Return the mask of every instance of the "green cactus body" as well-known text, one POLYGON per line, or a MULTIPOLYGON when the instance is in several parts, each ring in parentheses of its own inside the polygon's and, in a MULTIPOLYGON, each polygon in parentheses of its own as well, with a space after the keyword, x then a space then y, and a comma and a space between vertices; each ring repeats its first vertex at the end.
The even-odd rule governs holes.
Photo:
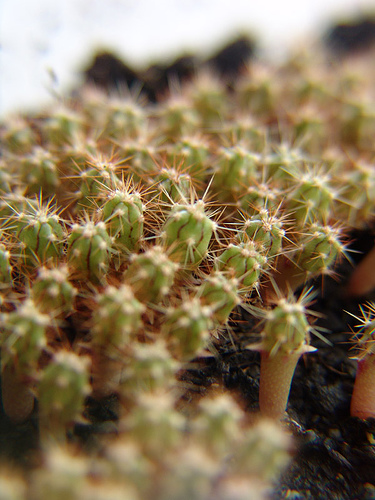
POLYGON ((184 170, 196 181, 200 181, 204 179, 206 175, 208 161, 210 153, 209 143, 203 138, 199 136, 195 137, 184 136, 175 144, 171 147, 170 154, 170 159, 172 162, 181 156, 184 166, 184 170))
POLYGON ((69 274, 67 266, 59 266, 61 267, 49 268, 43 267, 39 269, 37 277, 33 283, 30 293, 39 310, 45 313, 51 312, 55 316, 64 317, 73 311, 75 298, 78 290, 70 283, 68 278, 69 274))
POLYGON ((84 399, 89 393, 89 372, 88 367, 89 359, 71 352, 60 351, 54 355, 54 361, 47 366, 44 370, 38 385, 38 391, 39 409, 41 420, 41 427, 42 439, 47 432, 51 433, 55 439, 60 437, 64 439, 67 426, 73 424, 76 419, 80 417, 83 410, 84 399))
MULTIPOLYGON (((273 257, 280 253, 285 232, 282 228, 283 224, 281 220, 274 216, 270 215, 268 209, 263 209, 259 211, 258 215, 253 215, 244 222, 243 230, 249 238, 251 240, 256 242, 263 247, 268 258, 273 257)), ((241 231, 239 234, 239 238, 241 238, 241 231)))
POLYGON ((240 432, 239 421, 244 416, 240 408, 230 396, 226 395, 220 395, 210 399, 205 399, 200 402, 198 409, 198 414, 192 424, 199 437, 215 455, 225 455, 228 447, 236 441, 239 437, 240 432))
POLYGON ((356 227, 361 227, 363 223, 374 215, 374 206, 373 201, 375 198, 375 172, 372 163, 354 162, 351 169, 346 173, 344 197, 346 201, 344 205, 345 215, 346 213, 351 224, 356 227))
POLYGON ((3 198, 5 194, 9 194, 12 190, 12 186, 13 186, 16 180, 12 174, 13 173, 9 172, 9 168, 8 164, 3 160, 5 159, 0 158, 0 191, 2 198, 3 198))
POLYGON ((202 199, 192 204, 175 204, 172 208, 163 227, 161 238, 167 247, 170 258, 178 262, 187 267, 196 267, 206 257, 211 238, 216 228, 216 224, 210 218, 205 211, 205 204, 202 199))
POLYGON ((163 167, 156 178, 157 186, 162 195, 161 198, 164 202, 169 203, 171 202, 180 203, 189 198, 190 193, 192 189, 192 182, 189 174, 181 172, 174 168, 169 168, 163 167))
POLYGON ((138 137, 146 125, 146 119, 145 110, 135 102, 133 102, 129 99, 125 100, 112 98, 109 102, 109 106, 105 109, 104 128, 103 134, 105 137, 117 140, 122 140, 126 138, 133 138, 138 137))
POLYGON ((143 302, 158 303, 163 297, 167 296, 170 291, 174 281, 176 273, 179 267, 178 264, 169 259, 167 252, 163 247, 157 245, 152 247, 145 252, 140 254, 133 254, 130 258, 130 263, 124 275, 125 281, 131 285, 137 298, 143 302))
POLYGON ((37 198, 27 198, 24 193, 18 190, 14 190, 14 191, 6 194, 0 197, 0 214, 1 218, 5 220, 9 220, 11 228, 12 229, 16 228, 18 224, 14 224, 14 218, 18 221, 23 219, 25 216, 27 211, 32 211, 29 213, 34 213, 40 209, 40 204, 37 198))
POLYGON ((216 259, 216 265, 218 270, 226 272, 239 280, 240 284, 245 288, 250 289, 256 286, 259 282, 261 271, 266 267, 267 259, 264 255, 264 251, 254 243, 251 241, 237 243, 236 244, 230 243, 224 251, 216 259))
POLYGON ((47 327, 50 323, 50 318, 39 311, 32 299, 28 299, 11 312, 2 314, 1 319, 2 332, 1 347, 2 381, 2 400, 4 411, 13 422, 19 423, 28 419, 34 407, 34 396, 30 388, 31 382, 36 378, 39 360, 46 345, 46 333, 47 327))
POLYGON ((57 166, 57 157, 47 150, 40 147, 35 147, 33 151, 22 159, 21 164, 21 180, 27 187, 27 195, 37 194, 38 195, 41 190, 44 196, 53 195, 60 183, 57 166))
POLYGON ((193 108, 191 103, 189 100, 176 96, 171 99, 163 108, 160 113, 161 123, 163 133, 169 137, 177 138, 185 134, 191 133, 195 131, 199 124, 199 114, 193 108))
POLYGON ((67 107, 63 108, 61 108, 54 111, 52 115, 45 118, 42 124, 42 132, 46 139, 52 144, 57 147, 60 147, 66 144, 71 144, 74 139, 74 137, 80 134, 83 127, 82 118, 80 114, 67 107))
POLYGON ((276 186, 266 182, 261 182, 259 183, 255 182, 248 187, 238 201, 238 204, 241 209, 249 215, 255 215, 262 209, 267 206, 269 210, 277 210, 280 203, 280 197, 282 196, 282 192, 276 186))
POLYGON ((94 283, 98 283, 105 281, 105 276, 108 269, 112 247, 112 242, 107 232, 105 222, 94 223, 93 221, 87 220, 77 224, 72 224, 71 231, 68 240, 67 256, 69 265, 73 273, 79 277, 92 279, 94 283))
POLYGON ((222 148, 219 154, 219 161, 215 171, 215 175, 213 185, 216 190, 223 191, 227 197, 237 199, 245 194, 247 186, 253 184, 257 177, 257 171, 260 159, 259 155, 253 153, 249 151, 241 145, 237 145, 232 147, 222 148))
POLYGON ((142 136, 140 139, 132 141, 130 140, 123 141, 120 146, 121 148, 121 155, 126 158, 132 173, 133 182, 141 182, 145 179, 149 179, 150 173, 155 171, 155 157, 157 153, 157 146, 152 143, 153 142, 152 138, 142 136))
POLYGON ((265 416, 278 419, 282 417, 287 405, 291 383, 297 362, 302 354, 315 351, 309 344, 309 333, 313 330, 307 319, 307 312, 304 304, 309 300, 311 295, 306 290, 297 301, 291 293, 288 297, 278 299, 275 307, 271 310, 260 312, 264 319, 261 344, 249 348, 261 351, 261 371, 259 395, 259 403, 261 411, 265 416))
POLYGON ((307 320, 305 308, 301 302, 284 299, 280 299, 276 307, 266 313, 266 318, 263 329, 262 338, 262 349, 267 352, 272 356, 278 353, 286 355, 301 351, 305 345, 307 340, 307 335, 310 330, 310 326, 307 320))
POLYGON ((225 272, 215 271, 205 277, 203 282, 198 288, 197 292, 203 304, 211 307, 213 319, 220 324, 224 324, 228 319, 232 311, 241 301, 240 295, 241 293, 239 280, 236 278, 228 277, 225 272))
POLYGON ((265 157, 265 161, 268 177, 276 180, 282 181, 283 184, 288 185, 290 184, 291 178, 297 178, 302 167, 307 162, 308 158, 302 152, 302 150, 289 147, 287 144, 280 144, 274 152, 265 157))
POLYGON ((60 218, 55 209, 48 204, 43 206, 41 200, 37 202, 37 207, 27 200, 28 210, 21 213, 15 213, 10 220, 11 226, 13 225, 15 236, 21 250, 21 256, 25 264, 37 264, 51 260, 56 261, 60 259, 62 254, 63 241, 65 236, 64 228, 60 222, 60 218))
POLYGON ((23 228, 19 230, 17 236, 21 245, 23 257, 26 263, 36 261, 46 262, 50 259, 56 261, 60 258, 62 250, 62 241, 64 236, 63 229, 59 223, 57 218, 52 217, 44 218, 43 217, 38 220, 28 220, 25 224, 23 228))
POLYGON ((142 324, 141 316, 145 308, 135 297, 131 288, 128 285, 124 284, 117 288, 113 286, 109 286, 100 294, 96 297, 97 307, 93 315, 93 344, 104 348, 110 352, 125 346, 129 343, 130 339, 134 339, 142 324))
POLYGON ((189 89, 189 96, 191 100, 192 106, 197 112, 200 120, 201 126, 206 127, 211 126, 218 123, 222 117, 226 115, 227 102, 224 97, 225 93, 225 89, 223 83, 217 78, 208 72, 202 72, 197 75, 193 85, 191 85, 189 89))
POLYGON ((124 420, 125 428, 129 430, 136 438, 148 456, 155 457, 159 456, 161 448, 170 451, 181 443, 182 437, 182 431, 185 425, 185 417, 174 408, 174 400, 171 394, 165 391, 161 391, 154 393, 141 393, 138 397, 138 403, 124 420))
POLYGON ((27 121, 23 117, 17 116, 10 116, 8 119, 6 124, 2 124, 3 129, 1 135, 1 143, 6 150, 17 155, 21 154, 30 153, 37 141, 36 133, 29 125, 27 121))
POLYGON ((287 208, 298 224, 303 225, 307 222, 319 222, 325 224, 328 220, 332 212, 333 202, 336 196, 335 192, 329 183, 330 179, 327 175, 316 175, 307 173, 298 184, 298 186, 288 195, 287 208))
POLYGON ((27 299, 24 303, 20 304, 16 310, 12 312, 3 314, 1 322, 5 332, 5 336, 2 342, 2 361, 3 367, 9 363, 15 364, 19 373, 24 374, 29 374, 31 370, 35 370, 38 360, 43 349, 46 345, 46 329, 50 322, 49 316, 41 313, 32 299, 27 299))
POLYGON ((113 238, 114 243, 114 247, 120 251, 133 251, 138 250, 143 236, 144 218, 143 214, 144 208, 140 194, 136 192, 128 192, 120 190, 116 190, 110 194, 108 199, 103 206, 102 211, 103 217, 106 224, 109 235, 113 238))
POLYGON ((93 393, 98 397, 105 397, 118 390, 119 380, 125 358, 125 354, 135 340, 142 325, 142 314, 146 308, 135 297, 131 288, 124 283, 118 288, 111 286, 106 287, 104 291, 96 297, 97 306, 92 317, 92 381, 93 393))
POLYGON ((322 226, 318 224, 312 224, 309 228, 308 233, 304 235, 300 242, 300 251, 297 256, 296 261, 298 267, 306 271, 311 275, 316 275, 326 273, 333 265, 338 258, 345 254, 345 247, 340 240, 340 231, 330 226, 322 226))
POLYGON ((167 312, 162 328, 170 342, 170 348, 172 352, 178 359, 185 360, 191 359, 207 346, 210 338, 210 331, 213 327, 212 312, 212 308, 203 304, 197 296, 186 300, 177 307, 171 307, 167 312))
POLYGON ((100 160, 90 160, 91 168, 81 171, 78 176, 80 180, 79 195, 79 199, 78 203, 81 210, 94 209, 97 205, 105 196, 106 191, 110 190, 114 191, 119 185, 120 181, 116 174, 117 165, 111 161, 100 160))
POLYGON ((164 340, 160 339, 150 344, 138 343, 134 342, 131 347, 131 353, 127 362, 121 378, 121 386, 123 395, 137 396, 142 392, 154 392, 163 388, 172 387, 175 382, 175 374, 180 365, 177 361, 173 359, 164 340))

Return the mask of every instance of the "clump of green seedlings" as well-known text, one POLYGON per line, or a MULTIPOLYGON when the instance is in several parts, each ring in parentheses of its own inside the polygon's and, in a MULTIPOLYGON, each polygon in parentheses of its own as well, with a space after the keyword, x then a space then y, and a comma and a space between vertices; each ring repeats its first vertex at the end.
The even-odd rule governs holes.
MULTIPOLYGON (((367 68, 364 89, 349 84, 345 64, 334 73, 317 61, 317 81, 311 82, 310 59, 302 57, 278 67, 260 67, 255 63, 234 82, 230 97, 223 82, 203 71, 154 106, 128 93, 108 96, 84 87, 77 98, 68 98, 37 115, 10 117, 1 124, 0 199, 0 257, 2 402, 7 417, 17 425, 36 415, 35 397, 38 405, 43 466, 28 473, 29 498, 134 498, 218 500, 265 498, 271 485, 289 460, 290 439, 280 422, 286 415, 290 387, 298 360, 316 349, 310 345, 310 334, 318 333, 309 304, 314 293, 309 287, 310 281, 335 272, 336 263, 347 257, 346 234, 369 223, 374 213, 373 121, 369 103, 362 98, 374 89, 375 74, 367 68), (255 319, 242 335, 260 338, 246 347, 260 352, 261 361, 258 421, 252 423, 244 409, 221 388, 221 393, 188 397, 184 374, 195 367, 196 359, 215 354, 222 339, 229 338, 235 350, 239 345, 235 325, 242 307, 255 319), (92 456, 73 443, 75 424, 89 425, 88 398, 102 402, 114 397, 118 400, 116 438, 96 436, 100 453, 92 456)), ((352 414, 363 419, 375 415, 374 404, 368 402, 374 386, 374 306, 369 305, 360 319, 358 375, 353 395, 352 414)), ((349 282, 348 291, 357 295, 372 289, 375 279, 372 253, 349 282)), ((9 489, 8 499, 26 498, 24 479, 20 478, 12 485, 0 474, 0 483, 9 489)))

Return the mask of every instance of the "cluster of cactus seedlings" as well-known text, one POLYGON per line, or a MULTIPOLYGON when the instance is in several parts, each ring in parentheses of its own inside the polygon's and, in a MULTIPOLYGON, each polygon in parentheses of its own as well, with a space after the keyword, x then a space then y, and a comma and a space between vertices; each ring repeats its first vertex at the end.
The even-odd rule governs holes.
MULTIPOLYGON (((0 193, 1 358, 3 408, 8 417, 19 424, 31 416, 37 398, 43 467, 28 474, 28 494, 22 481, 12 483, 2 474, 0 482, 8 498, 132 498, 224 500, 262 498, 288 460, 290 439, 278 421, 284 417, 293 373, 299 358, 316 349, 310 345, 310 335, 317 333, 309 303, 314 292, 297 290, 311 280, 334 273, 336 264, 347 256, 347 234, 369 223, 374 211, 375 169, 372 165, 375 116, 369 103, 375 74, 363 78, 344 65, 333 72, 325 62, 299 56, 278 67, 252 66, 227 90, 224 83, 208 73, 201 73, 157 104, 148 103, 130 93, 106 96, 91 88, 83 88, 78 97, 65 99, 56 107, 31 116, 10 117, 1 125, 0 193), (260 341, 247 347, 261 352, 260 419, 250 423, 244 408, 223 390, 187 404, 182 374, 201 356, 215 355, 217 344, 227 335, 236 346, 235 323, 242 307, 259 323, 248 327, 249 340, 256 332, 260 341), (87 456, 71 442, 75 423, 86 421, 85 404, 88 396, 100 401, 113 395, 118 397, 118 436, 103 441, 100 453, 87 456)), ((367 382, 358 382, 353 397, 352 414, 364 418, 375 416, 374 402, 363 409, 360 402, 373 374, 374 309, 371 304, 361 319, 361 331, 355 337, 361 348, 359 373, 366 372, 367 382)))

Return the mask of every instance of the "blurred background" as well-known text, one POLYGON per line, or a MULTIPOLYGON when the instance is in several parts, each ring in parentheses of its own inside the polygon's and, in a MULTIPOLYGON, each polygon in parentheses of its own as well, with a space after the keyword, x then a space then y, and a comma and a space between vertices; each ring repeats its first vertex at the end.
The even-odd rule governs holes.
POLYGON ((204 58, 208 58, 237 35, 247 35, 256 42, 256 56, 270 59, 281 59, 298 46, 311 41, 322 39, 337 22, 350 22, 375 11, 375 0, 174 0, 0 0, 0 118, 16 111, 31 111, 51 101, 56 94, 61 95, 78 85, 82 79, 82 71, 88 68, 96 53, 101 50, 113 52, 137 72, 156 62, 166 64, 184 53, 192 53, 204 58))

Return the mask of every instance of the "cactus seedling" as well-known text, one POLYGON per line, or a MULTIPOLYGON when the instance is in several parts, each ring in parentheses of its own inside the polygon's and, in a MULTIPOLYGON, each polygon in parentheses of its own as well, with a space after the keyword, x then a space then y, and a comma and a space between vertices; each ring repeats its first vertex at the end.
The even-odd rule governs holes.
POLYGON ((6 413, 14 422, 21 422, 27 419, 33 410, 34 398, 28 383, 35 375, 39 358, 46 345, 46 329, 51 319, 39 311, 32 299, 27 299, 24 303, 20 304, 15 310, 9 313, 4 313, 1 317, 1 326, 4 331, 1 346, 2 384, 2 392, 3 406, 6 413))
POLYGON ((309 344, 309 336, 310 332, 318 333, 310 325, 307 318, 308 311, 305 306, 311 299, 312 295, 310 289, 303 292, 298 301, 291 293, 286 297, 278 297, 274 309, 264 310, 252 308, 253 313, 260 315, 263 319, 262 340, 260 344, 247 346, 252 350, 259 350, 261 354, 261 365, 259 404, 262 415, 277 419, 283 417, 287 405, 291 383, 297 363, 301 355, 317 350, 309 344))
MULTIPOLYGON (((342 237, 342 230, 338 227, 324 226, 314 223, 307 227, 306 233, 302 234, 297 244, 297 248, 292 253, 292 257, 288 258, 283 254, 279 260, 276 267, 277 273, 273 276, 278 288, 285 293, 290 289, 295 290, 299 286, 308 280, 317 276, 329 274, 336 261, 340 259, 343 255, 346 256, 346 249, 345 244, 341 241, 342 237)), ((271 297, 275 295, 275 291, 271 282, 265 295, 271 297)))
POLYGON ((72 225, 68 241, 67 255, 70 268, 80 277, 85 278, 90 278, 95 283, 100 283, 105 281, 105 277, 109 264, 112 242, 107 232, 105 222, 95 222, 86 215, 86 218, 72 225))
POLYGON ((216 259, 216 264, 219 270, 228 272, 229 275, 238 279, 242 286, 248 290, 250 290, 258 285, 261 271, 264 269, 267 263, 267 258, 261 253, 261 247, 256 245, 254 242, 247 238, 246 240, 237 244, 230 243, 224 251, 216 259))
POLYGON ((362 316, 360 317, 350 314, 358 320, 359 324, 355 326, 360 330, 354 336, 354 340, 358 349, 358 355, 354 358, 358 360, 358 365, 352 397, 350 411, 352 416, 358 417, 362 419, 375 418, 375 318, 375 303, 369 302, 364 306, 360 306, 362 316))
POLYGON ((92 329, 93 337, 92 341, 93 349, 93 389, 96 395, 102 396, 110 394, 113 389, 113 380, 118 374, 118 361, 121 355, 121 350, 125 349, 136 336, 142 324, 141 316, 144 310, 144 306, 136 299, 130 286, 124 284, 117 288, 113 286, 109 286, 100 294, 96 297, 97 307, 93 315, 92 321, 93 325, 92 329))
POLYGON ((137 298, 143 302, 148 302, 157 303, 168 294, 173 284, 175 276, 179 266, 178 264, 169 259, 168 255, 163 247, 155 245, 143 253, 139 254, 132 254, 130 258, 130 263, 124 275, 126 282, 130 283, 137 298))
POLYGON ((103 217, 106 223, 109 234, 114 240, 114 245, 116 249, 123 250, 134 251, 138 249, 143 235, 144 215, 143 217, 144 207, 140 194, 136 190, 132 189, 130 183, 124 183, 121 189, 117 189, 109 193, 107 201, 104 204, 102 209, 103 217))
POLYGON ((43 430, 51 432, 54 438, 64 439, 67 426, 71 425, 80 416, 83 409, 84 398, 89 394, 89 370, 87 369, 88 359, 70 352, 59 351, 54 357, 54 362, 49 364, 44 371, 38 386, 40 415, 43 430))
POLYGON ((176 358, 185 361, 192 359, 194 357, 207 346, 210 336, 210 331, 213 327, 212 314, 212 307, 203 305, 199 297, 193 297, 191 298, 186 298, 181 304, 176 307, 170 307, 166 315, 166 319, 163 325, 163 330, 170 342, 170 348, 176 358))
POLYGON ((178 203, 174 204, 162 229, 161 239, 169 249, 170 258, 178 262, 187 267, 197 267, 207 254, 210 241, 212 236, 215 232, 217 227, 216 223, 211 219, 209 214, 205 210, 206 203, 201 199, 191 203, 178 203))
POLYGON ((203 283, 199 286, 197 291, 202 303, 210 307, 212 311, 212 316, 214 321, 219 324, 222 325, 226 323, 232 311, 241 301, 241 287, 238 279, 234 277, 228 277, 226 273, 221 271, 214 271, 209 275, 204 277, 203 283))
MULTIPOLYGON (((271 215, 269 210, 265 208, 260 209, 258 214, 252 216, 246 219, 243 224, 243 230, 250 239, 257 242, 264 247, 267 257, 274 257, 281 252, 283 240, 285 236, 285 231, 283 228, 283 218, 278 217, 275 215, 271 215)), ((239 232, 239 236, 243 235, 239 232)))
POLYGON ((61 257, 64 234, 64 229, 61 223, 57 208, 52 206, 51 200, 45 205, 42 201, 42 194, 35 204, 26 199, 28 209, 22 212, 15 210, 9 221, 10 226, 9 231, 14 231, 14 235, 21 249, 21 257, 26 265, 34 264, 38 265, 49 260, 55 261, 61 257))
POLYGON ((30 293, 39 310, 44 313, 53 312, 55 317, 59 316, 64 317, 73 311, 73 305, 77 292, 73 285, 68 281, 68 269, 65 265, 53 268, 41 267, 38 272, 38 276, 33 283, 30 293))

